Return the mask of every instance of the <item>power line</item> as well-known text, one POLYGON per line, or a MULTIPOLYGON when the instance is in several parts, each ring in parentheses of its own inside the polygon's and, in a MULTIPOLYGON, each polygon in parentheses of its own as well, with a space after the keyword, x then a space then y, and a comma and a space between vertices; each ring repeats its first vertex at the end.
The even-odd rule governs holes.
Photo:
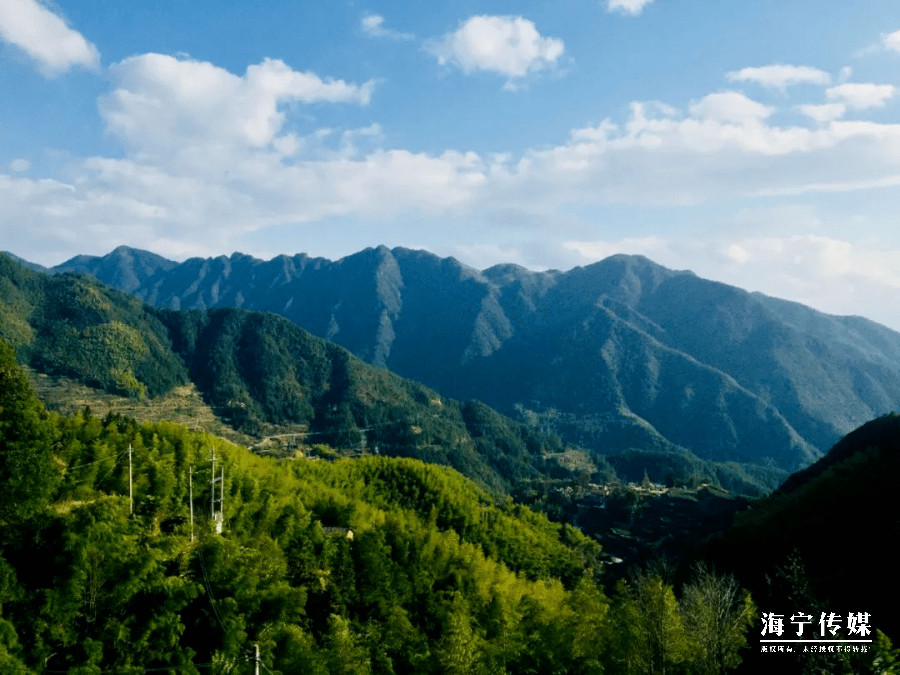
POLYGON ((96 464, 106 461, 113 460, 117 460, 122 457, 129 452, 129 450, 125 450, 114 457, 109 457, 103 458, 93 461, 71 467, 67 467, 66 471, 71 471, 96 464))
POLYGON ((204 584, 210 599, 211 605, 215 615, 223 632, 227 632, 225 628, 217 608, 215 599, 212 593, 202 551, 198 551, 201 564, 201 567, 204 579, 204 584))
MULTIPOLYGON (((108 471, 99 478, 95 476, 86 478, 79 481, 74 481, 67 483, 67 487, 72 487, 84 484, 88 482, 96 480, 97 482, 101 482, 107 478, 112 472, 116 468, 117 464, 113 464, 108 471)), ((83 464, 72 468, 80 468, 84 466, 87 466, 112 459, 117 460, 123 457, 129 451, 125 450, 114 458, 106 458, 85 464, 83 464)))
MULTIPOLYGON (((143 668, 143 672, 147 673, 150 672, 176 671, 183 668, 188 665, 192 666, 195 668, 207 668, 212 667, 212 663, 195 664, 191 663, 180 663, 163 667, 143 668)), ((43 670, 44 673, 65 674, 70 672, 69 670, 65 671, 57 670, 43 670)), ((121 672, 121 668, 117 668, 110 670, 101 670, 96 672, 105 673, 116 673, 121 672)), ((141 666, 128 666, 128 668, 141 668, 141 666)))

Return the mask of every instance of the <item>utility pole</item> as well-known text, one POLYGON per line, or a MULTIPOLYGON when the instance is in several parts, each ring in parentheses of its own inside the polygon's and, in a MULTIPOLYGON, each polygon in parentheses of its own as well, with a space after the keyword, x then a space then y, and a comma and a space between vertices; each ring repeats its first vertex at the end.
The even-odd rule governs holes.
POLYGON ((211 485, 211 518, 217 533, 221 533, 224 525, 224 467, 221 468, 220 478, 216 478, 215 466, 216 460, 214 448, 212 454, 211 485), (216 507, 215 486, 217 482, 221 482, 220 488, 219 509, 217 514, 216 507))
POLYGON ((219 519, 217 528, 220 534, 224 527, 224 465, 221 469, 220 484, 219 515, 219 519))
POLYGON ((190 519, 190 524, 191 542, 194 543, 194 521, 193 504, 192 481, 192 466, 189 466, 189 497, 190 519))
POLYGON ((260 663, 259 644, 254 644, 255 652, 255 656, 254 660, 255 664, 255 675, 260 675, 259 665, 260 663))
POLYGON ((215 465, 216 461, 215 452, 213 448, 211 459, 212 464, 211 473, 211 519, 215 522, 215 485, 216 481, 215 476, 215 465))
POLYGON ((133 514, 133 491, 132 468, 132 446, 130 443, 128 450, 129 456, 129 491, 130 513, 133 514))

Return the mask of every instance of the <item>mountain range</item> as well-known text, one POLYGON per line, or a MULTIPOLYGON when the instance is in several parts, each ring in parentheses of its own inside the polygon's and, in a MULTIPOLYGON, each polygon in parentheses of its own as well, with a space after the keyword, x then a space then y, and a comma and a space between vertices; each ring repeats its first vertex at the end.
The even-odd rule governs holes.
POLYGON ((405 456, 452 466, 494 492, 507 494, 514 483, 543 476, 554 467, 565 476, 568 472, 548 458, 564 450, 559 439, 501 415, 478 401, 459 402, 353 357, 346 349, 315 336, 274 314, 227 308, 178 312, 157 309, 82 275, 37 273, 0 254, 0 338, 14 349, 18 362, 63 383, 69 381, 135 399, 152 400, 188 383, 194 385, 219 418, 239 431, 259 438, 274 433, 300 441, 304 447, 329 446, 346 454, 372 453, 405 456))
POLYGON ((533 271, 514 265, 500 265, 480 271, 424 251, 378 247, 334 261, 300 255, 261 260, 242 254, 175 262, 145 251, 121 247, 103 257, 79 256, 47 271, 86 273, 157 307, 177 310, 234 307, 277 313, 312 333, 344 347, 360 358, 459 399, 474 398, 595 453, 607 455, 638 448, 647 453, 671 453, 686 449, 707 460, 765 463, 792 471, 809 465, 847 432, 871 419, 900 407, 900 334, 864 318, 831 316, 797 304, 700 278, 691 272, 670 270, 639 256, 618 255, 567 271, 533 271))

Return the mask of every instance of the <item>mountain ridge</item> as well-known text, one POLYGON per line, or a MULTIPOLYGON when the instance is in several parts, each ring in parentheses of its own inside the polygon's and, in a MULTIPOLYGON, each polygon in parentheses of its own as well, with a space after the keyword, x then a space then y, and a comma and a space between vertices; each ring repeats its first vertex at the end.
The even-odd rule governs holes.
MULTIPOLYGON (((72 259, 52 270, 88 273, 156 306, 179 309, 233 306, 278 313, 318 336, 334 341, 365 360, 424 383, 454 398, 478 398, 510 415, 520 407, 538 413, 554 411, 595 421, 562 434, 600 453, 622 449, 617 431, 598 433, 599 423, 626 428, 632 413, 669 442, 718 460, 749 457, 758 452, 762 440, 773 448, 767 456, 791 471, 810 463, 844 434, 868 420, 900 407, 900 334, 863 318, 827 316, 810 308, 700 278, 692 272, 669 270, 641 256, 618 255, 566 271, 535 272, 515 265, 497 265, 482 271, 424 251, 379 246, 333 261, 300 254, 264 261, 242 254, 138 267, 121 248, 107 256, 72 259), (705 392, 708 412, 698 411, 697 393, 705 392)), ((148 260, 140 251, 131 257, 148 260)))

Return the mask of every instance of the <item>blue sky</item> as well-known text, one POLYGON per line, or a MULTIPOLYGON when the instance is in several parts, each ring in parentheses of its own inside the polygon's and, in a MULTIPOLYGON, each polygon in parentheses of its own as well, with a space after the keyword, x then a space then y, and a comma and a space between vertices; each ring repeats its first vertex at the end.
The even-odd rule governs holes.
POLYGON ((860 314, 900 330, 900 2, 885 0, 852 3, 826 0, 563 0, 556 2, 279 2, 0 0, 0 248, 49 266, 77 254, 103 254, 124 243, 177 259, 241 251, 262 257, 303 252, 335 259, 378 244, 429 249, 479 268, 509 261, 537 269, 574 267, 618 252, 643 254, 661 264, 841 314, 860 314))

